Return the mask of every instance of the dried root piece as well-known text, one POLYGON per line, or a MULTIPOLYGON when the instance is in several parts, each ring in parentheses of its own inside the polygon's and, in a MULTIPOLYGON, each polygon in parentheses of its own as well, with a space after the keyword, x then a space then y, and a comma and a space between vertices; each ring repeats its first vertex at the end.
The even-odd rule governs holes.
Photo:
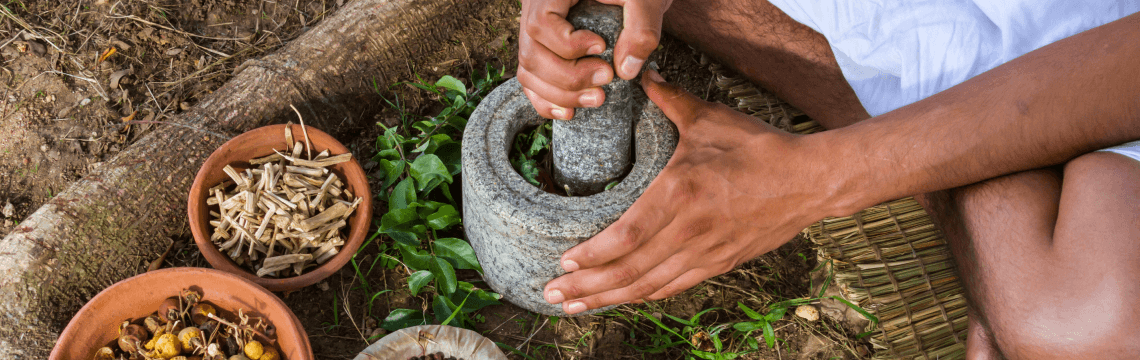
POLYGON ((300 158, 304 154, 311 154, 305 149, 307 139, 294 139, 291 129, 285 132, 287 148, 249 161, 253 168, 243 169, 227 166, 223 169, 229 179, 211 189, 207 204, 212 207, 210 224, 215 229, 210 239, 219 249, 240 265, 244 265, 261 277, 275 277, 299 275, 306 269, 326 262, 338 253, 343 245, 348 220, 362 200, 347 189, 343 180, 328 168, 352 159, 352 154, 332 155, 325 150, 308 159, 300 158))

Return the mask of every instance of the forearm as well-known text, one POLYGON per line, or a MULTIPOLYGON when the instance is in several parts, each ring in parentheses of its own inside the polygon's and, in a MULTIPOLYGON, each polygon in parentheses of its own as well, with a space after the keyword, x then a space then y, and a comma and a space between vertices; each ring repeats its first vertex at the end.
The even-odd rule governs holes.
POLYGON ((829 162, 821 167, 831 181, 832 198, 836 204, 829 215, 844 215, 886 200, 964 185, 1015 172, 1059 164, 1086 152, 1140 138, 1140 51, 1140 14, 1134 14, 1121 20, 1090 30, 1036 50, 929 98, 855 125, 801 138, 808 153, 829 162))

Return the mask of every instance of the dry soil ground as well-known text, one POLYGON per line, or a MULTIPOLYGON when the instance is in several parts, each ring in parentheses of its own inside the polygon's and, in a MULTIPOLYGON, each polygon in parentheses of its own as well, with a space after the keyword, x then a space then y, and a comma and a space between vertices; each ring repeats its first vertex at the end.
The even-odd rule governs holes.
MULTIPOLYGON (((0 176, 0 211, 10 202, 12 213, 0 213, 0 236, 6 235, 16 224, 73 181, 170 117, 184 111, 229 79, 235 67, 247 59, 272 52, 350 0, 102 0, 94 1, 8 0, 0 17, 0 176)), ((759 309, 778 300, 807 296, 811 280, 808 272, 817 264, 809 243, 797 239, 776 251, 671 299, 650 305, 624 306, 606 316, 551 319, 505 304, 484 309, 480 333, 538 359, 684 358, 691 347, 712 347, 701 335, 657 354, 637 350, 656 346, 649 335, 660 332, 650 321, 628 321, 640 308, 660 318, 663 313, 685 318, 705 309, 718 308, 702 317, 701 326, 725 326, 745 319, 736 302, 759 309)), ((350 359, 370 342, 364 339, 383 333, 377 326, 391 308, 425 308, 425 297, 409 296, 404 274, 380 269, 367 280, 394 290, 377 299, 370 314, 366 314, 366 295, 354 288, 361 282, 347 267, 320 284, 282 296, 305 325, 319 359, 350 359)), ((447 74, 466 79, 489 62, 512 70, 516 63, 518 2, 501 0, 470 16, 485 26, 455 34, 453 41, 463 44, 463 51, 442 52, 408 62, 424 79, 434 79, 447 74)), ((775 324, 778 347, 748 354, 741 358, 858 358, 866 355, 867 344, 854 340, 855 332, 829 320, 811 323, 790 315, 775 324)), ((679 41, 665 39, 661 64, 666 78, 705 98, 726 101, 713 85, 713 75, 698 62, 701 56, 679 41)), ((357 158, 370 159, 380 127, 357 125, 327 130, 352 149, 357 158)), ((163 266, 208 266, 188 238, 176 239, 175 250, 163 266)), ((428 115, 437 110, 432 99, 413 89, 397 87, 408 111, 428 115)), ((396 110, 388 109, 376 114, 365 114, 354 124, 395 123, 396 110)), ((721 336, 730 348, 741 349, 741 340, 728 329, 721 336)), ((366 249, 361 256, 376 257, 376 249, 366 249)))

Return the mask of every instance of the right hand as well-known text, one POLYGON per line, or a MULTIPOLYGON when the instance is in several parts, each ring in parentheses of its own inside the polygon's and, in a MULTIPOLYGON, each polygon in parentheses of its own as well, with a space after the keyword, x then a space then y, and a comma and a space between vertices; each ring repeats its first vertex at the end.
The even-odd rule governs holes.
POLYGON ((519 66, 517 75, 526 95, 539 114, 545 118, 567 120, 572 119, 576 107, 598 107, 604 102, 604 91, 599 87, 613 80, 615 67, 619 78, 629 80, 636 77, 649 54, 657 47, 660 40, 663 16, 672 0, 598 0, 600 3, 623 6, 624 29, 618 38, 614 51, 614 67, 599 58, 586 56, 600 54, 606 47, 604 40, 598 35, 586 30, 576 30, 566 19, 567 11, 580 0, 523 0, 519 39, 519 66))

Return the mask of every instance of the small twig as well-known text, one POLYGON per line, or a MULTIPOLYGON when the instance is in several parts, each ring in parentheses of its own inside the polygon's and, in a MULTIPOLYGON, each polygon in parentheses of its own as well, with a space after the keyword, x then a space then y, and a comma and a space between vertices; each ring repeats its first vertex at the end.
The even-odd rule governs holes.
POLYGON ((297 115, 300 121, 305 139, 307 153, 309 158, 312 159, 311 150, 312 152, 312 147, 304 122, 303 118, 298 110, 291 104, 289 105, 297 115))
POLYGON ((540 331, 544 328, 544 327, 549 321, 549 317, 547 317, 546 319, 545 317, 543 324, 538 327, 524 342, 517 346, 516 345, 516 349, 520 349, 524 347, 527 343, 529 343, 534 336, 540 331))
POLYGON ((60 71, 53 70, 49 70, 42 73, 50 73, 69 76, 78 79, 90 82, 95 85, 96 89, 104 99, 111 100, 102 89, 101 85, 94 79, 86 77, 65 73, 60 71))
POLYGON ((159 269, 163 263, 166 258, 173 248, 175 242, 171 239, 167 238, 170 242, 166 250, 154 261, 148 266, 148 271, 153 271, 159 269))
POLYGON ((271 338, 267 336, 253 327, 248 325, 243 325, 245 326, 235 324, 215 315, 216 314, 210 313, 206 313, 209 318, 217 321, 221 324, 226 325, 232 328, 240 335, 240 331, 248 330, 270 342, 272 344, 276 344, 276 339, 271 338))
POLYGON ((106 18, 115 19, 129 19, 149 25, 154 26, 179 33, 188 36, 212 40, 229 41, 243 41, 246 39, 236 38, 222 38, 199 35, 190 33, 177 29, 169 27, 139 18, 133 15, 119 15, 117 16, 109 16, 106 18))

